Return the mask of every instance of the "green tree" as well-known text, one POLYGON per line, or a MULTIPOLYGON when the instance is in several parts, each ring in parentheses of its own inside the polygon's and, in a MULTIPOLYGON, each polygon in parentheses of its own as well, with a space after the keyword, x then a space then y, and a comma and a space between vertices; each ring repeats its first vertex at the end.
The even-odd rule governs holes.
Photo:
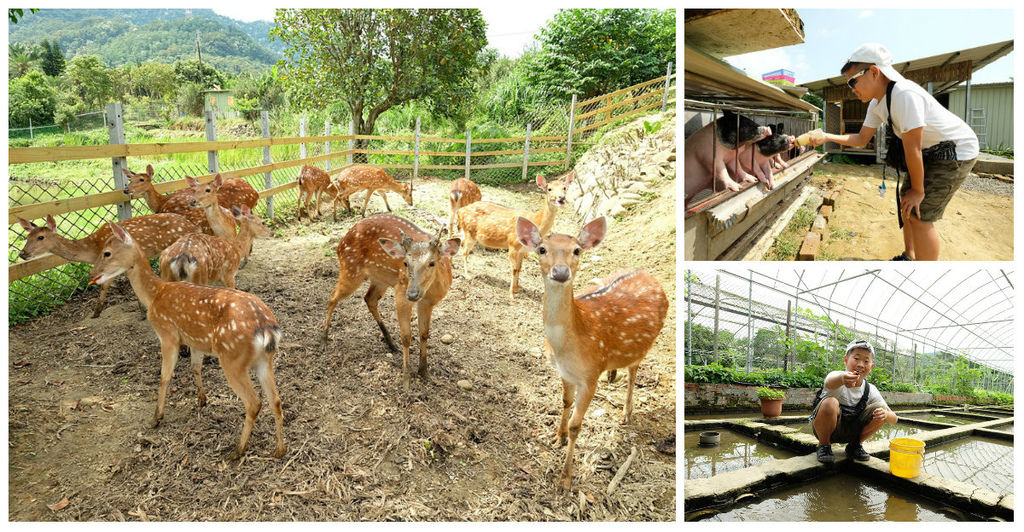
MULTIPOLYGON (((372 134, 378 117, 388 109, 415 100, 429 100, 441 109, 466 96, 478 72, 477 54, 486 46, 485 24, 479 9, 278 9, 270 36, 284 43, 284 58, 281 62, 284 83, 293 96, 293 104, 305 109, 323 109, 339 99, 348 105, 358 134, 372 134)), ((358 147, 365 147, 367 140, 357 140, 358 147)))
POLYGON ((541 44, 539 52, 529 62, 529 80, 550 98, 568 100, 574 93, 584 99, 663 75, 669 62, 675 62, 676 55, 675 34, 675 10, 633 9, 566 9, 558 12, 537 37, 541 44))
MULTIPOLYGON (((24 17, 24 9, 18 8, 9 8, 8 11, 9 17, 9 21, 13 24, 17 24, 20 19, 24 17)), ((37 8, 31 8, 28 10, 32 13, 36 13, 40 10, 37 8)))
POLYGON ((207 62, 202 62, 201 68, 198 59, 189 59, 185 60, 176 61, 173 66, 176 80, 180 83, 194 83, 200 85, 202 90, 210 89, 216 86, 224 88, 226 84, 226 78, 224 74, 207 62))
POLYGON ((131 93, 138 97, 171 100, 176 94, 178 84, 173 66, 167 64, 149 61, 136 66, 131 69, 131 93))
POLYGON ((20 77, 39 66, 41 57, 39 49, 33 46, 16 43, 11 43, 9 46, 9 79, 20 77))
POLYGON ((55 77, 60 75, 64 72, 66 65, 66 61, 58 43, 55 41, 51 44, 49 40, 43 40, 41 44, 42 53, 41 62, 41 66, 44 73, 49 76, 55 77))
POLYGON ((9 80, 9 127, 28 127, 30 122, 36 126, 52 123, 56 105, 56 94, 41 71, 34 70, 21 77, 9 80))
POLYGON ((68 64, 65 76, 70 83, 71 89, 84 105, 91 108, 102 108, 113 95, 113 82, 112 77, 98 57, 93 55, 74 57, 68 64))

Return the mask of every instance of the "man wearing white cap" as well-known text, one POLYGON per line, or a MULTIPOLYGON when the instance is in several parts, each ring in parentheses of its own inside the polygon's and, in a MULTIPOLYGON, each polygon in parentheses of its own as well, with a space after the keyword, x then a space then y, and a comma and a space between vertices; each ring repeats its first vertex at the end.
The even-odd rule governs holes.
POLYGON ((860 133, 837 135, 815 130, 811 136, 811 144, 816 146, 829 142, 858 147, 868 143, 882 124, 891 123, 896 136, 902 139, 906 172, 910 175, 899 191, 900 221, 904 236, 905 251, 892 260, 937 260, 939 255, 939 237, 933 223, 940 219, 947 204, 972 169, 979 153, 978 137, 968 124, 944 107, 921 86, 905 78, 892 67, 892 55, 882 44, 868 43, 856 48, 841 70, 854 94, 863 102, 868 103, 867 112, 860 133))

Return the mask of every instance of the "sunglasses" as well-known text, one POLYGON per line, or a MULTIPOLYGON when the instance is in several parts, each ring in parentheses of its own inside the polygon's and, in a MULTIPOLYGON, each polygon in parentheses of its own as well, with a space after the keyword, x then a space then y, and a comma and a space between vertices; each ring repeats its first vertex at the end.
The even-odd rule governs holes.
POLYGON ((850 88, 853 89, 857 83, 859 77, 866 73, 871 67, 864 69, 847 80, 847 83, 850 88))

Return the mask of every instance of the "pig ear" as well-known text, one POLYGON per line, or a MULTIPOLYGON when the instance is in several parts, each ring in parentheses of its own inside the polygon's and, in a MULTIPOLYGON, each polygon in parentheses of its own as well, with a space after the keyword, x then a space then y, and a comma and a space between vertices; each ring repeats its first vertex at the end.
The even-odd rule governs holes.
POLYGON ((46 220, 46 226, 52 231, 56 232, 56 225, 55 220, 52 215, 47 215, 46 220))
POLYGON ((378 240, 383 249, 392 257, 397 258, 403 258, 405 255, 405 250, 400 242, 394 240, 383 238, 379 238, 378 240))
POLYGON ((543 175, 538 173, 536 176, 536 183, 538 187, 542 189, 546 189, 547 185, 547 182, 543 175))
POLYGON ((119 224, 115 223, 110 223, 111 229, 114 236, 119 240, 125 244, 130 246, 135 244, 132 238, 119 224))
POLYGON ((25 219, 19 217, 18 220, 19 220, 19 224, 27 231, 31 231, 33 229, 37 227, 29 221, 25 219))
POLYGON ((534 250, 541 244, 541 236, 538 228, 535 224, 525 217, 518 217, 516 225, 517 236, 519 241, 529 249, 534 250))
POLYGON ((778 123, 773 126, 773 132, 776 134, 780 134, 784 132, 784 123, 778 123))
POLYGON ((603 216, 585 225, 581 230, 577 239, 582 249, 589 249, 598 245, 604 238, 606 230, 606 220, 603 216))
POLYGON ((461 244, 461 238, 454 238, 446 241, 441 245, 439 250, 442 256, 447 257, 453 257, 458 250, 461 244))

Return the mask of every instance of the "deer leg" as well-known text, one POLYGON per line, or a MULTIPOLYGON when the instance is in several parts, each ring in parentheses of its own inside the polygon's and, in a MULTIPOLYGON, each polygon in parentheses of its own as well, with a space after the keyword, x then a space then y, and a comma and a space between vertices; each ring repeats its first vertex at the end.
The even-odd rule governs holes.
POLYGON ((304 194, 300 184, 297 205, 297 221, 301 221, 302 211, 302 205, 304 194))
POLYGON ((174 368, 178 358, 180 343, 176 337, 165 337, 161 336, 161 372, 156 409, 151 426, 154 428, 158 426, 163 417, 169 383, 173 375, 174 368))
POLYGON ((388 203, 387 199, 387 195, 385 191, 379 189, 378 193, 383 199, 387 210, 388 212, 392 212, 388 203))
POLYGON ((200 408, 206 404, 207 400, 203 383, 201 371, 204 358, 204 353, 197 350, 191 352, 190 357, 191 368, 197 387, 197 408, 200 408))
POLYGON ((97 304, 93 314, 91 318, 100 318, 101 313, 105 306, 105 301, 110 284, 114 280, 109 280, 105 283, 102 283, 100 287, 100 292, 97 304))
POLYGON ((331 318, 335 308, 339 301, 351 295, 364 279, 363 277, 350 277, 345 270, 345 260, 339 260, 340 266, 339 277, 336 286, 332 292, 328 302, 326 317, 321 327, 321 342, 326 345, 331 318))
MULTIPOLYGON (((249 377, 246 364, 252 357, 244 356, 229 360, 220 355, 221 364, 224 371, 225 378, 232 389, 245 405, 246 414, 241 435, 238 446, 232 455, 232 459, 237 459, 244 455, 247 448, 249 438, 256 418, 261 408, 260 398, 256 392, 249 377)), ((250 345, 248 349, 253 349, 250 345)))
MULTIPOLYGON (((384 323, 379 310, 378 304, 380 299, 387 291, 387 286, 371 282, 371 284, 364 297, 364 299, 371 314, 377 323, 382 333, 385 342, 391 352, 398 353, 399 349, 393 340, 384 323)), ((396 290, 396 301, 398 299, 396 290)))
POLYGON ((519 291, 519 275, 522 267, 522 263, 525 256, 525 248, 517 247, 509 247, 509 256, 511 268, 511 274, 510 289, 509 293, 510 299, 514 299, 515 294, 519 291))
POLYGON ((451 214, 448 225, 449 229, 449 237, 454 235, 455 224, 457 216, 456 215, 457 211, 454 202, 451 202, 451 214))
POLYGON ((405 291, 407 287, 400 284, 395 287, 396 297, 396 312, 398 320, 401 338, 403 347, 402 351, 403 355, 402 377, 404 390, 408 392, 409 384, 409 375, 408 371, 411 340, 411 319, 412 303, 408 301, 405 296, 405 291))
POLYGON ((361 217, 365 218, 365 214, 369 201, 372 196, 374 192, 374 190, 368 190, 368 191, 364 200, 364 205, 362 209, 361 217))
POLYGON ((461 247, 462 249, 462 254, 464 261, 464 275, 467 280, 471 278, 468 266, 468 257, 470 253, 475 245, 475 239, 466 231, 464 237, 465 237, 464 242, 461 247))
POLYGON ((628 380, 627 395, 624 413, 623 424, 628 424, 631 419, 632 408, 633 390, 639 363, 638 363, 628 367, 628 380))
POLYGON ((226 271, 222 275, 222 280, 227 288, 236 289, 236 277, 239 267, 232 267, 229 263, 225 269, 226 271))
POLYGON ((562 384, 563 388, 562 395, 562 400, 563 404, 562 413, 556 432, 555 438, 551 444, 561 446, 565 446, 567 442, 567 428, 571 410, 574 403, 574 396, 576 392, 576 386, 562 378, 562 384))
POLYGON ((144 306, 141 301, 137 299, 137 303, 139 312, 139 317, 138 321, 144 321, 147 317, 147 310, 144 306))
POLYGON ((417 306, 418 329, 419 335, 419 374, 422 379, 428 380, 427 352, 427 344, 430 334, 430 329, 433 307, 436 305, 432 302, 428 303, 422 299, 417 306))
POLYGON ((578 386, 576 397, 576 405, 569 423, 568 432, 568 436, 569 442, 567 451, 565 464, 560 477, 559 484, 563 490, 569 490, 571 486, 573 469, 573 456, 578 435, 580 431, 582 420, 587 410, 596 390, 596 382, 589 382, 582 386, 578 386))
MULTIPOLYGON (((321 210, 322 202, 322 198, 324 191, 322 188, 317 191, 316 206, 317 204, 317 220, 322 216, 321 210)), ((308 216, 308 209, 307 214, 308 216)))
POLYGON ((271 406, 275 420, 276 428, 276 437, 277 443, 274 455, 278 459, 286 453, 283 435, 283 412, 282 403, 275 382, 272 353, 267 353, 265 362, 258 362, 256 366, 256 374, 262 388, 271 406))

